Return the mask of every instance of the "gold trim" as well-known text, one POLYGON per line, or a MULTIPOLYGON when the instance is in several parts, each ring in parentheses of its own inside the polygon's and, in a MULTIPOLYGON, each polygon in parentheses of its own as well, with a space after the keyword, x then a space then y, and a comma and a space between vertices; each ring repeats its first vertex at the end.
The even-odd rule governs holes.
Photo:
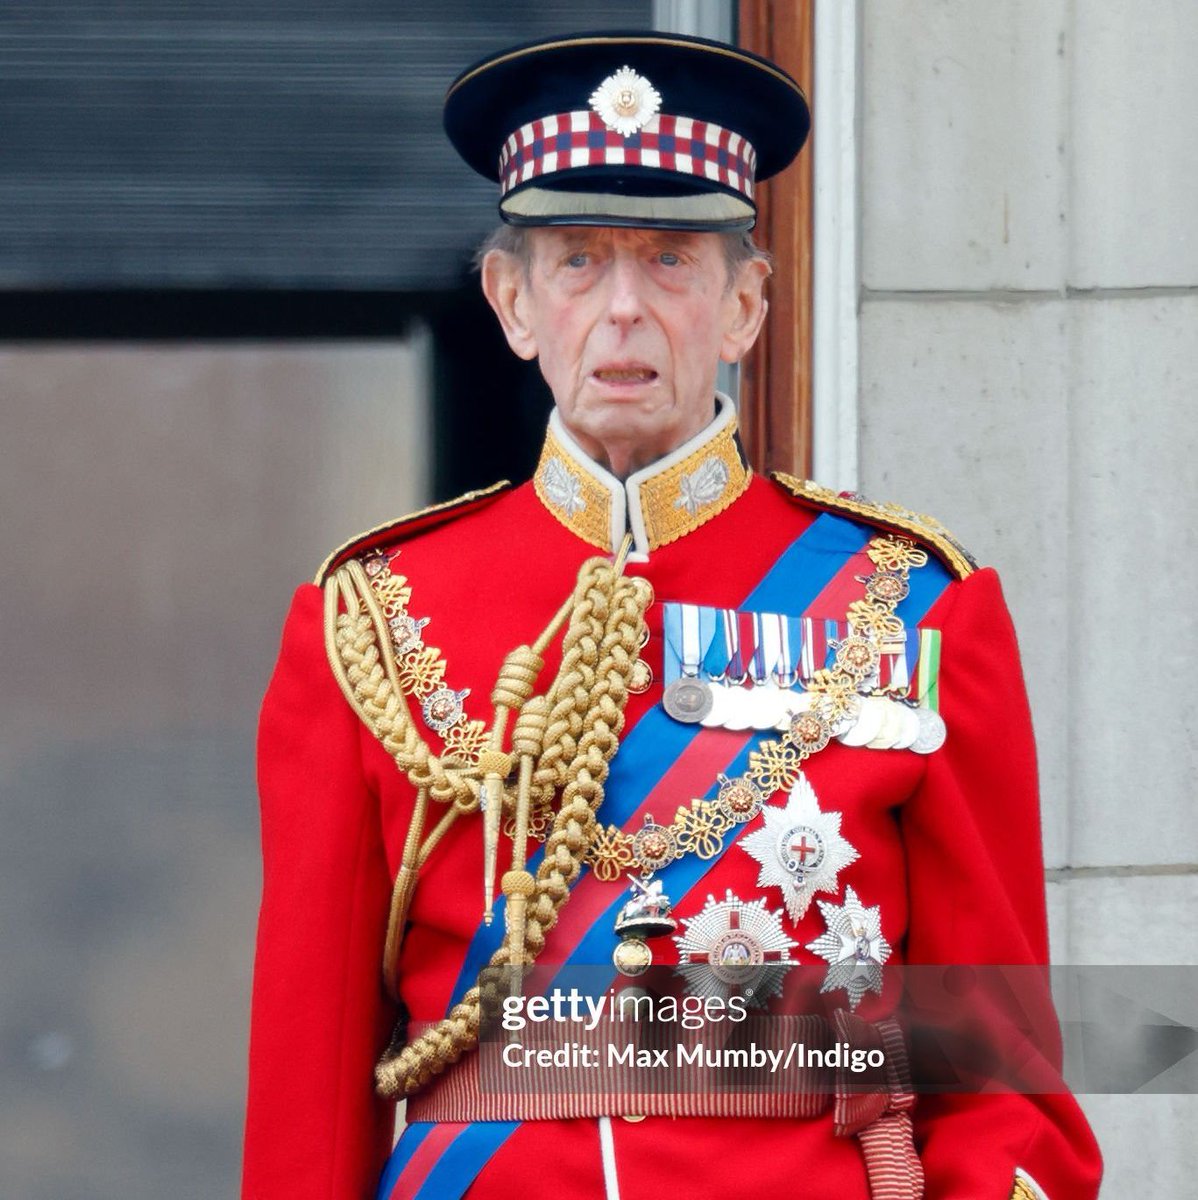
POLYGON ((611 551, 611 519, 612 497, 607 488, 582 468, 556 437, 551 426, 547 432, 539 462, 533 478, 534 489, 543 506, 564 526, 587 543, 605 551, 611 551), (568 489, 569 495, 561 495, 563 488, 568 489))
POLYGON ((646 480, 639 486, 642 517, 650 549, 655 549, 675 541, 696 529, 724 511, 742 495, 749 485, 751 472, 741 459, 734 437, 735 423, 730 423, 708 442, 698 448, 681 461, 646 480), (727 474, 719 494, 708 500, 702 495, 689 497, 684 490, 684 481, 701 473, 713 461, 722 465, 727 474))
POLYGON ((489 60, 455 81, 446 93, 446 102, 461 87, 473 78, 494 67, 521 57, 567 47, 579 47, 591 45, 659 45, 676 46, 720 55, 731 58, 766 72, 793 89, 810 108, 808 100, 800 85, 780 69, 728 47, 724 47, 665 37, 642 36, 638 37, 597 37, 566 39, 519 49, 489 60))
MULTIPOLYGON (((734 419, 680 460, 639 480, 637 472, 625 483, 618 483, 625 504, 630 503, 629 490, 636 490, 648 550, 653 551, 693 532, 733 504, 748 488, 752 472, 742 459, 735 439, 736 423, 734 419)), ((550 425, 533 480, 537 497, 556 520, 585 542, 607 552, 613 552, 612 509, 616 500, 607 484, 599 479, 562 444, 550 425)))
POLYGON ((1022 1168, 1016 1167, 1015 1175, 1010 1200, 1048 1200, 1047 1196, 1035 1181, 1022 1168))
POLYGON ((977 570, 977 564, 970 554, 942 524, 934 518, 912 512, 898 505, 874 502, 842 496, 827 487, 780 472, 772 472, 770 477, 796 498, 823 508, 858 516, 915 537, 928 545, 959 579, 964 579, 977 570))
POLYGON ((450 500, 439 502, 361 532, 349 539, 332 552, 322 563, 313 581, 318 586, 323 585, 334 563, 362 541, 399 528, 410 522, 434 513, 447 511, 511 488, 512 484, 507 480, 502 480, 485 488, 472 490, 450 500))

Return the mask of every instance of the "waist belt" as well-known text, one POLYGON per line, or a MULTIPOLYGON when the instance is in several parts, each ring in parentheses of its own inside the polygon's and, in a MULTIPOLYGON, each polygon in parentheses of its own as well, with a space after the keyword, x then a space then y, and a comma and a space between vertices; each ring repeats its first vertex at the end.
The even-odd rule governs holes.
MULTIPOLYGON (((787 1070, 785 1089, 645 1090, 639 1080, 645 1071, 631 1065, 606 1067, 601 1071, 574 1063, 551 1069, 552 1086, 519 1090, 500 1086, 488 1070, 485 1082, 480 1052, 472 1053, 436 1078, 423 1092, 407 1099, 408 1122, 457 1122, 557 1120, 631 1115, 642 1116, 805 1119, 817 1117, 831 1107, 836 1136, 857 1136, 864 1155, 872 1200, 919 1200, 923 1193, 923 1170, 913 1144, 911 1112, 916 1098, 908 1088, 907 1056, 901 1029, 892 1018, 871 1024, 841 1009, 830 1024, 821 1017, 804 1015, 769 1017, 773 1037, 826 1051, 834 1042, 847 1042, 853 1050, 882 1050, 885 1059, 881 1076, 864 1085, 845 1063, 836 1067, 803 1065, 787 1070)), ((414 1022, 409 1033, 417 1036, 423 1028, 414 1022)), ((579 1034, 578 1043, 586 1045, 586 1034, 579 1034)), ((495 1046, 481 1053, 498 1052, 495 1046)))

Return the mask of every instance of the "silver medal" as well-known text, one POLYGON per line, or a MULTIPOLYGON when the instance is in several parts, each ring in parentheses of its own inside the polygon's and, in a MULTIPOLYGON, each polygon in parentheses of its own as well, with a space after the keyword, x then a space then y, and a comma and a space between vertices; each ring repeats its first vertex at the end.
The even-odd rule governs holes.
POLYGON ((857 717, 853 725, 837 736, 843 744, 850 746, 865 746, 880 730, 884 714, 883 703, 874 697, 864 697, 861 701, 857 717))
POLYGON ((888 698, 883 698, 880 702, 884 705, 882 725, 875 737, 867 743, 867 748, 884 750, 894 747, 904 727, 902 710, 903 706, 888 698))
POLYGON ((806 711, 811 707, 812 697, 810 693, 789 691, 781 689, 782 697, 779 703, 779 712, 773 728, 779 731, 786 731, 790 727, 793 716, 806 711))
POLYGON ((702 640, 699 611, 694 604, 679 605, 679 654, 681 677, 670 682, 664 689, 662 703, 667 715, 682 723, 694 724, 701 722, 711 709, 711 695, 707 686, 699 677, 699 668, 702 657, 702 640))
POLYGON ((764 730, 773 728, 779 719, 787 694, 775 682, 767 681, 755 685, 749 694, 749 702, 748 707, 751 727, 756 730, 764 730))
POLYGON ((662 701, 663 707, 668 715, 675 720, 684 723, 700 723, 710 712, 712 705, 712 696, 708 685, 699 679, 684 677, 673 681, 664 688, 662 701))
POLYGON ((782 654, 782 629, 785 619, 777 614, 761 613, 754 615, 757 643, 757 651, 754 657, 752 674, 753 684, 747 704, 750 726, 755 730, 765 730, 773 727, 780 713, 782 690, 774 679, 774 673, 779 667, 782 654))
POLYGON ((711 700, 711 707, 701 722, 705 727, 716 728, 723 727, 724 716, 726 711, 726 698, 730 690, 725 684, 717 680, 710 680, 706 685, 709 689, 711 700))
POLYGON ((920 733, 920 725, 916 709, 907 704, 899 704, 901 723, 901 729, 894 743, 894 749, 909 749, 914 743, 920 733))
POLYGON ((931 754, 940 748, 946 740, 946 725, 938 713, 930 709, 920 707, 915 710, 920 727, 919 734, 910 747, 914 752, 921 754, 931 754))
POLYGON ((880 906, 864 907, 852 887, 846 885, 844 905, 839 905, 821 900, 817 902, 827 925, 827 931, 804 948, 825 959, 829 965, 820 993, 844 988, 848 996, 850 1009, 856 1008, 866 991, 882 993, 882 967, 891 954, 891 946, 883 936, 880 927, 880 906))
POLYGON ((726 688, 726 693, 723 699, 724 706, 721 723, 722 727, 734 730, 745 730, 752 726, 752 716, 750 691, 746 686, 733 684, 726 688))
POLYGON ((791 790, 786 807, 767 806, 763 809, 764 825, 737 843, 761 865, 758 886, 780 888, 791 920, 798 921, 805 915, 816 892, 836 893, 839 889, 838 873, 859 857, 857 850, 840 833, 842 814, 835 812, 821 812, 814 789, 801 772, 791 790))

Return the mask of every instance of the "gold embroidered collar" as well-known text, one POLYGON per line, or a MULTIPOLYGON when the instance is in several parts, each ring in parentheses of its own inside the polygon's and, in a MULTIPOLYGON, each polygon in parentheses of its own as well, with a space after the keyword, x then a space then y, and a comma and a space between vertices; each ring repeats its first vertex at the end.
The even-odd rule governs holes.
POLYGON ((687 443, 622 481, 591 460, 566 431, 555 408, 553 412, 534 480, 535 492, 549 511, 578 537, 606 551, 613 553, 628 529, 633 535, 636 551, 643 554, 687 535, 729 507, 748 487, 751 470, 742 457, 736 437, 736 415, 731 399, 717 392, 719 411, 712 423, 687 443))

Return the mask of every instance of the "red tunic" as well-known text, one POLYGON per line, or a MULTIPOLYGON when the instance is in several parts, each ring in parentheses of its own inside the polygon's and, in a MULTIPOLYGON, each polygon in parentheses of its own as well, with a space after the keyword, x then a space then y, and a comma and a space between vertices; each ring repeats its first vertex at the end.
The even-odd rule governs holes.
MULTIPOLYGON (((259 768, 265 872, 255 971, 243 1195, 258 1200, 345 1200, 374 1197, 393 1139, 393 1105, 374 1096, 371 1074, 397 1015, 382 986, 380 967, 390 892, 414 799, 412 789, 340 693, 326 658, 320 588, 306 584, 296 592, 260 721, 259 768)), ((949 732, 944 748, 928 756, 831 744, 803 766, 824 807, 843 813, 843 832, 861 856, 839 878, 879 911, 894 963, 1037 964, 1048 958, 1034 744, 1015 638, 994 571, 944 572, 945 586, 920 623, 941 630, 940 708, 949 732)), ((579 535, 579 516, 531 483, 364 540, 350 554, 385 545, 401 547, 393 568, 409 578, 411 614, 431 618, 425 639, 442 650, 449 686, 469 689, 468 716, 489 721, 488 695, 506 651, 537 636, 571 588, 581 561, 599 551, 579 535)), ((669 1194, 683 1181, 688 1200, 743 1194, 868 1198, 865 1163, 855 1138, 834 1136, 828 1111, 813 1119, 648 1118, 636 1124, 613 1119, 615 1165, 623 1200, 669 1194)), ((920 1096, 913 1119, 929 1197, 1008 1198, 1020 1167, 1054 1200, 1096 1196, 1101 1160, 1087 1124, 1071 1095, 920 1096)), ((661 600, 736 608, 820 514, 773 482, 754 476, 729 505, 684 524, 683 533, 628 567, 655 588, 645 655, 660 681, 627 703, 627 730, 661 700, 661 600)), ((444 1016, 481 917, 482 847, 478 819, 458 820, 422 870, 399 963, 400 989, 414 1022, 444 1016)), ((605 1194, 598 1126, 590 1119, 522 1122, 479 1167, 470 1200, 502 1200, 525 1195, 533 1179, 548 1180, 560 1200, 605 1194)), ((780 903, 778 891, 757 886, 758 862, 732 846, 674 915, 692 916, 711 892, 780 903)), ((825 931, 815 904, 786 931, 802 947, 825 931)))

